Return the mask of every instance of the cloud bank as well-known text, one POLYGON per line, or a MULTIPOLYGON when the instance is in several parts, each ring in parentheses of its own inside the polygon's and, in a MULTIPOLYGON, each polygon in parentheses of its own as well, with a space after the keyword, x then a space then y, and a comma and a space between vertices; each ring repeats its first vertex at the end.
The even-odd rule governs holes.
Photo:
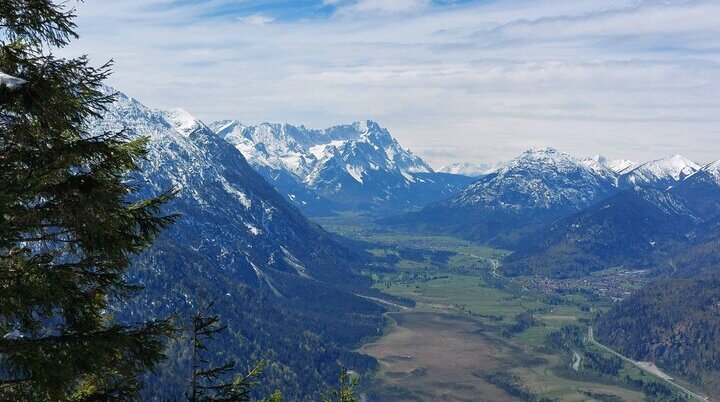
POLYGON ((124 0, 115 2, 88 0, 77 5, 81 38, 65 54, 88 53, 98 63, 113 57, 117 66, 111 84, 150 105, 164 108, 181 106, 205 120, 236 118, 248 123, 283 121, 321 127, 366 118, 378 120, 398 137, 402 144, 421 153, 435 166, 455 161, 491 162, 508 158, 530 146, 551 145, 581 156, 601 151, 611 157, 645 160, 679 152, 704 163, 720 158, 720 5, 717 1, 657 1, 615 0, 584 2, 549 0, 456 1, 404 0, 231 1, 124 0))

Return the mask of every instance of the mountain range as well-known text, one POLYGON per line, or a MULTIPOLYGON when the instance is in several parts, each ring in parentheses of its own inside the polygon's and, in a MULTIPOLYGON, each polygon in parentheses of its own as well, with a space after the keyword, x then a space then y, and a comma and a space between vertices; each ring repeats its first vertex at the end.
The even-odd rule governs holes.
POLYGON ((210 125, 214 132, 239 149, 252 166, 282 194, 306 214, 315 215, 327 215, 341 210, 384 211, 388 214, 417 209, 432 202, 447 198, 472 181, 468 176, 436 172, 418 156, 401 146, 389 131, 375 122, 367 120, 320 130, 286 124, 263 124, 256 126, 247 126, 235 121, 219 121, 210 125))
MULTIPOLYGON (((192 230, 171 237, 186 240, 193 250, 217 256, 221 266, 233 266, 237 277, 280 298, 298 288, 293 284, 299 278, 345 283, 335 268, 339 261, 356 259, 316 226, 307 221, 301 213, 325 215, 344 210, 373 211, 375 215, 391 215, 425 206, 421 210, 383 219, 381 223, 437 233, 445 233, 491 243, 514 251, 504 264, 505 274, 540 274, 559 277, 577 276, 615 265, 649 266, 665 246, 691 237, 695 226, 716 216, 720 191, 718 162, 703 166, 678 155, 641 164, 626 160, 609 160, 601 156, 579 159, 552 148, 531 149, 478 178, 449 173, 438 173, 412 152, 401 147, 396 139, 376 122, 366 121, 319 130, 285 124, 246 126, 236 121, 219 121, 208 126, 184 110, 154 111, 123 95, 103 124, 131 125, 138 134, 151 136, 151 163, 144 169, 154 191, 171 187, 181 188, 177 203, 195 219, 192 230), (232 242, 249 245, 250 252, 244 247, 232 246, 232 242)), ((456 165, 458 172, 472 165, 456 165)))
MULTIPOLYGON (((254 170, 235 146, 221 138, 201 122, 182 110, 163 111, 153 110, 122 94, 117 94, 115 103, 90 127, 93 132, 125 130, 131 138, 148 137, 147 154, 140 167, 141 196, 153 195, 174 188, 178 195, 166 206, 167 212, 180 214, 178 221, 162 234, 152 249, 137 257, 130 274, 131 280, 143 286, 143 291, 129 304, 118 309, 118 319, 133 321, 135 317, 162 317, 175 313, 192 314, 215 300, 212 313, 220 313, 231 334, 209 358, 219 361, 225 356, 242 356, 241 365, 247 366, 262 358, 272 359, 273 365, 268 368, 262 391, 268 391, 283 384, 308 384, 294 389, 281 389, 292 400, 311 400, 318 397, 321 388, 338 374, 341 364, 362 373, 374 367, 374 359, 353 351, 362 338, 377 332, 382 323, 382 307, 355 294, 369 291, 369 280, 356 273, 362 265, 362 257, 334 240, 323 229, 309 221, 254 170)), ((181 341, 171 347, 170 357, 144 392, 143 399, 164 398, 181 399, 189 368, 187 357, 189 344, 181 341)))
MULTIPOLYGON (((324 215, 350 210, 386 216, 377 223, 436 234, 452 234, 512 250, 499 271, 506 275, 536 275, 558 278, 578 277, 611 267, 655 268, 657 273, 687 278, 677 289, 702 291, 701 316, 716 300, 703 281, 718 260, 711 258, 720 236, 720 161, 701 166, 679 155, 641 164, 625 160, 612 161, 603 157, 577 158, 552 148, 532 149, 495 168, 461 165, 436 172, 372 120, 318 130, 284 124, 243 125, 232 120, 207 125, 184 110, 154 110, 125 95, 119 93, 114 104, 89 127, 91 132, 126 130, 130 137, 148 137, 148 153, 141 165, 141 197, 176 189, 177 197, 165 208, 180 215, 178 222, 162 234, 152 249, 136 258, 130 276, 144 291, 118 309, 117 319, 133 322, 138 317, 165 317, 172 313, 192 314, 211 301, 231 331, 209 358, 220 363, 224 356, 241 356, 241 367, 263 358, 271 359, 260 393, 280 388, 289 400, 313 401, 344 365, 361 374, 377 368, 377 361, 355 351, 362 340, 381 331, 384 309, 364 296, 375 294, 369 278, 359 273, 368 265, 363 251, 331 235, 303 215, 324 215), (305 384, 301 387, 284 388, 288 384, 305 384), (683 267, 666 261, 687 262, 683 267)), ((149 381, 143 399, 182 397, 183 379, 188 377, 188 342, 180 340, 170 347, 168 360, 149 381)), ((669 346, 666 354, 645 347, 644 339, 623 344, 629 327, 607 325, 598 335, 638 357, 674 359, 680 351, 669 346)), ((654 287, 636 298, 651 314, 662 314, 651 301, 654 287)), ((621 304, 611 312, 626 326, 632 305, 621 304)), ((654 343, 662 345, 664 332, 653 329, 654 343)), ((680 297, 668 297, 668 304, 680 310, 680 297)), ((681 314, 664 320, 685 326, 681 314)), ((710 376, 696 366, 688 375, 710 376)), ((678 331, 679 336, 694 336, 695 332, 678 331)))
POLYGON ((385 224, 436 233, 446 233, 481 241, 515 251, 504 263, 504 272, 509 275, 536 274, 559 277, 581 276, 593 271, 616 266, 649 266, 662 257, 661 252, 674 243, 687 241, 696 235, 699 225, 717 216, 720 199, 719 162, 701 166, 681 156, 674 156, 641 164, 625 161, 609 161, 602 157, 579 159, 551 148, 529 150, 492 173, 484 176, 451 198, 432 204, 417 212, 382 220, 385 224))

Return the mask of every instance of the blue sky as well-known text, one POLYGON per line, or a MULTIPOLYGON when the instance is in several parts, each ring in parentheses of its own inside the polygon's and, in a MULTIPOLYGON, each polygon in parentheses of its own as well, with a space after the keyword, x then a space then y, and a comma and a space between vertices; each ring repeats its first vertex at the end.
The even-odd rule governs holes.
POLYGON ((250 124, 266 121, 295 123, 318 127, 371 118, 388 127, 404 146, 415 150, 436 167, 452 161, 502 161, 532 146, 554 146, 579 156, 601 153, 609 157, 645 160, 680 153, 704 163, 720 158, 720 2, 716 0, 497 0, 305 0, 291 1, 269 0, 88 0, 77 5, 80 39, 63 54, 87 53, 98 63, 113 57, 117 65, 110 84, 149 105, 160 108, 182 107, 206 121, 231 117, 250 124))

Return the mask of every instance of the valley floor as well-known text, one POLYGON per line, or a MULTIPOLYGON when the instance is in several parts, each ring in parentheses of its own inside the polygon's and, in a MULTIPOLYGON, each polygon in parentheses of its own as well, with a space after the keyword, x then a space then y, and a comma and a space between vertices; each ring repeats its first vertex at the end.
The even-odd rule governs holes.
MULTIPOLYGON (((528 285, 533 277, 511 281, 496 274, 497 262, 507 253, 449 237, 418 236, 406 233, 389 233, 357 218, 345 216, 318 220, 327 229, 366 243, 368 251, 376 257, 376 266, 365 274, 373 277, 376 288, 387 294, 389 298, 374 297, 391 310, 386 315, 386 327, 382 336, 365 344, 360 351, 376 358, 380 363, 380 368, 371 382, 364 385, 367 401, 646 401, 685 400, 672 389, 669 395, 648 395, 648 391, 664 381, 626 362, 619 362, 620 368, 611 374, 598 369, 587 356, 610 360, 613 356, 587 339, 587 329, 592 317, 610 307, 612 297, 599 297, 588 292, 588 286, 564 286, 560 292, 549 292, 528 285), (577 341, 578 345, 557 350, 547 346, 547 337, 567 325, 575 325, 583 336, 577 341), (411 308, 397 303, 397 298, 412 300, 416 305, 411 308)), ((632 281, 617 284, 618 288, 631 288, 640 284, 632 281)), ((617 277, 617 271, 608 274, 617 277)))

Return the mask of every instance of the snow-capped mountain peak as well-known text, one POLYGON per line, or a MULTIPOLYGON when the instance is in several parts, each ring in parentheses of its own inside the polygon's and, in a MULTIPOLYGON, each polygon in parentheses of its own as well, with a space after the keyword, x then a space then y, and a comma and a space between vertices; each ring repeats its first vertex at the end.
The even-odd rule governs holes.
POLYGON ((616 178, 616 172, 610 167, 610 163, 607 158, 601 155, 596 155, 596 156, 582 160, 581 163, 599 175, 605 178, 610 179, 614 181, 616 178))
MULTIPOLYGON (((284 272, 300 263, 308 269, 295 279, 317 278, 325 265, 312 262, 337 246, 317 227, 309 223, 249 165, 241 153, 229 143, 216 136, 206 125, 181 108, 168 111, 150 109, 132 98, 108 88, 107 93, 116 93, 116 100, 107 109, 102 119, 91 122, 90 129, 94 132, 115 131, 126 128, 132 136, 144 136, 149 138, 147 159, 142 161, 142 194, 156 194, 169 189, 178 189, 178 194, 167 207, 171 211, 181 212, 182 218, 167 230, 175 243, 211 257, 214 264, 224 270, 232 271, 237 279, 272 289, 276 280, 273 272, 284 272), (268 264, 274 255, 285 255, 292 259, 293 264, 278 258, 273 264, 268 264)), ((240 124, 235 124, 233 130, 241 128, 240 124)))
POLYGON ((578 161, 572 156, 551 147, 544 148, 532 148, 527 150, 519 156, 501 168, 498 172, 503 173, 509 172, 519 168, 549 168, 553 167, 557 169, 574 169, 579 166, 578 161))
POLYGON ((353 125, 358 131, 362 135, 366 135, 374 131, 386 131, 381 128, 379 124, 371 120, 366 120, 360 121, 353 123, 353 125))
MULTIPOLYGON (((423 180, 416 175, 434 174, 432 168, 411 151, 402 147, 386 128, 371 120, 364 120, 344 125, 339 125, 324 129, 310 129, 300 125, 264 123, 256 126, 246 126, 236 121, 226 120, 210 124, 216 135, 223 138, 238 148, 252 166, 274 184, 294 202, 303 208, 310 201, 307 197, 314 199, 324 198, 343 203, 353 200, 366 206, 380 202, 391 202, 397 192, 403 192, 411 199, 410 185, 423 180), (303 191, 305 198, 298 196, 303 191)), ((442 187, 437 196, 448 195, 460 187, 446 188, 434 183, 433 185, 442 187)), ((443 180, 452 180, 446 176, 443 180)))
POLYGON ((242 128, 243 127, 242 123, 236 120, 223 120, 217 121, 209 125, 209 128, 220 137, 224 139, 229 134, 238 128, 242 128))
POLYGON ((167 111, 158 111, 165 119, 168 122, 178 131, 183 134, 188 135, 206 126, 186 110, 179 108, 178 108, 167 111))
POLYGON ((486 211, 503 211, 508 214, 509 211, 534 210, 552 214, 562 210, 577 210, 588 205, 599 197, 608 193, 614 185, 611 175, 601 174, 575 158, 554 148, 538 148, 528 150, 505 165, 496 172, 482 178, 449 201, 451 205, 482 209, 486 211))
POLYGON ((666 188, 672 186, 676 183, 692 175, 702 168, 700 165, 680 155, 673 156, 648 162, 637 167, 624 174, 623 179, 625 182, 635 186, 642 186, 647 185, 660 188, 666 188))

